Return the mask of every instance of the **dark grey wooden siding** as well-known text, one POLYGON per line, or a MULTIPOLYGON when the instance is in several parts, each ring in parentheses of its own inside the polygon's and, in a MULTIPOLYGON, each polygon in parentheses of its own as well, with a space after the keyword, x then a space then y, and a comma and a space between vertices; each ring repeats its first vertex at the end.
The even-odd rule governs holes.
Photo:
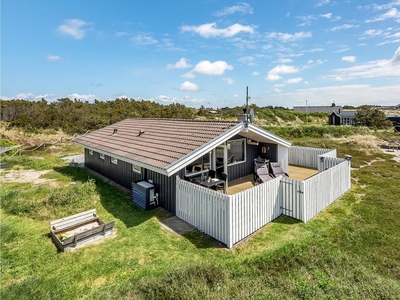
POLYGON ((175 214, 176 196, 175 194, 176 190, 176 175, 178 175, 182 178, 184 178, 184 169, 169 177, 141 167, 141 174, 132 171, 132 164, 119 160, 117 165, 111 163, 111 158, 105 154, 105 160, 99 159, 99 153, 95 152, 91 155, 89 154, 89 150, 85 148, 85 165, 89 168, 130 190, 132 186, 132 182, 136 182, 142 180, 147 180, 151 179, 156 188, 156 193, 158 193, 160 206, 172 213, 175 214))

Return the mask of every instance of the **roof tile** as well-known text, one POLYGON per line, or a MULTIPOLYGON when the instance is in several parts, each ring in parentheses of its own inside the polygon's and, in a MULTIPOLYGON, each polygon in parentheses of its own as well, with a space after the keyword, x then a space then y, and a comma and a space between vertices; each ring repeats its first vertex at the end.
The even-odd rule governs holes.
POLYGON ((216 121, 194 120, 160 119, 126 119, 78 138, 73 141, 79 144, 100 151, 109 152, 122 157, 158 168, 164 169, 170 164, 193 151, 227 131, 229 129, 239 124, 241 121, 216 121), (116 128, 117 132, 113 134, 116 128))

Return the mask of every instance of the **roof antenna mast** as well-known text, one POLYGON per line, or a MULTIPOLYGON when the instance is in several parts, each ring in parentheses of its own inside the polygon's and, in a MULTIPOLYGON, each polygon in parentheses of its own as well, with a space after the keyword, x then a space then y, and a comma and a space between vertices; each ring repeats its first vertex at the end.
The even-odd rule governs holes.
POLYGON ((248 114, 249 110, 248 112, 248 103, 249 99, 248 92, 248 86, 246 86, 246 126, 248 126, 248 120, 249 122, 248 117, 249 115, 248 114))

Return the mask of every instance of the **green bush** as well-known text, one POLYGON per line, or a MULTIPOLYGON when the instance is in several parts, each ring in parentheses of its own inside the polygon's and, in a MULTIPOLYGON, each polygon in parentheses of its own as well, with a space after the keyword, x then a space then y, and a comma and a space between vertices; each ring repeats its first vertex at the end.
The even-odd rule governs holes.
POLYGON ((356 134, 367 134, 369 129, 362 127, 338 126, 314 126, 299 126, 269 127, 264 127, 264 129, 270 131, 279 136, 289 139, 306 137, 315 138, 321 138, 327 135, 334 137, 345 137, 350 136, 356 134))

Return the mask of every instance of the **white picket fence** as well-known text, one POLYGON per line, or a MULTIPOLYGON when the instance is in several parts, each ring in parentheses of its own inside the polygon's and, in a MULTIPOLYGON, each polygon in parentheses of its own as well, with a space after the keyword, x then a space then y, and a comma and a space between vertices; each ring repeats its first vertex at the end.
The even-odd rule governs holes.
MULTIPOLYGON (((176 184, 176 215, 205 233, 224 243, 230 248, 236 243, 272 221, 282 214, 307 222, 351 188, 350 161, 333 157, 326 157, 324 153, 317 156, 316 165, 321 171, 317 174, 304 181, 299 181, 288 178, 279 177, 233 195, 226 195, 183 180, 177 177, 176 184)), ((325 154, 333 155, 333 152, 325 152, 325 154)))
POLYGON ((337 164, 331 167, 304 181, 304 216, 302 221, 306 222, 313 218, 321 211, 341 196, 351 188, 351 172, 350 174, 351 161, 338 159, 335 161, 333 159, 328 162, 331 166, 336 161, 337 164))
POLYGON ((336 150, 329 149, 315 148, 304 147, 294 146, 289 147, 289 165, 293 165, 306 167, 311 168, 318 169, 318 165, 320 160, 319 156, 330 157, 336 157, 336 150))
POLYGON ((282 211, 280 197, 280 184, 281 177, 277 178, 230 196, 230 238, 227 246, 230 248, 236 243, 261 228, 281 215, 282 211))
POLYGON ((193 225, 198 229, 229 246, 230 234, 229 218, 230 206, 230 196, 215 191, 189 182, 181 179, 177 175, 176 186, 176 216, 193 225))

